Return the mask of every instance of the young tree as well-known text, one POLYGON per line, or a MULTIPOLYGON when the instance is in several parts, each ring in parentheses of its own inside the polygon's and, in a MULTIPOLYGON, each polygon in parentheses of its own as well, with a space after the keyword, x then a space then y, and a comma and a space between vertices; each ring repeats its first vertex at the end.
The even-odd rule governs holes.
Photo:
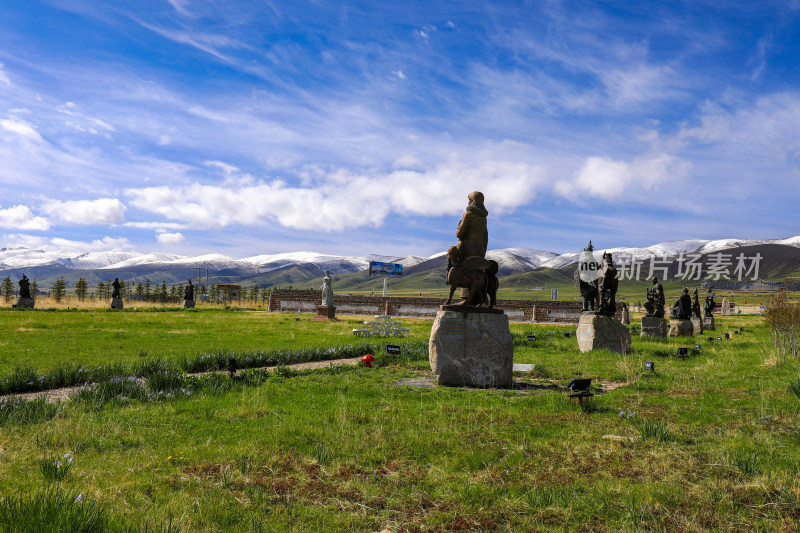
POLYGON ((165 281, 162 280, 162 282, 161 286, 159 290, 158 298, 161 303, 165 303, 167 300, 168 296, 168 292, 165 281))
POLYGON ((249 300, 254 303, 257 303, 258 299, 259 292, 258 285, 256 284, 250 289, 249 294, 249 300))
POLYGON ((59 278, 54 284, 51 288, 51 297, 57 302, 61 302, 65 295, 66 291, 66 286, 63 278, 59 278))
POLYGON ((31 283, 31 287, 30 288, 31 292, 31 296, 34 300, 36 298, 38 289, 38 285, 36 279, 37 278, 34 278, 31 283))
POLYGON ((150 281, 149 279, 145 279, 144 286, 144 293, 145 301, 150 301, 151 299, 152 293, 150 281))
POLYGON ((219 292, 218 286, 216 284, 212 284, 209 290, 209 292, 210 298, 212 302, 216 303, 218 302, 219 292))
POLYGON ((99 281, 96 287, 96 291, 98 298, 103 299, 105 298, 105 289, 106 285, 103 281, 99 281))
POLYGON ((84 301, 87 293, 88 287, 88 283, 84 278, 80 278, 76 283, 75 288, 76 295, 79 301, 84 301))
POLYGON ((173 302, 177 301, 177 288, 175 285, 171 285, 169 289, 169 302, 173 302))
POLYGON ((0 293, 5 302, 9 302, 13 299, 14 293, 14 286, 10 278, 11 277, 6 276, 3 280, 2 285, 0 285, 0 293))
POLYGON ((176 288, 176 296, 175 301, 178 302, 183 300, 184 292, 184 287, 182 283, 179 283, 176 288))
POLYGON ((199 291, 199 299, 197 295, 196 296, 196 300, 200 300, 204 301, 205 296, 207 293, 206 287, 205 285, 201 285, 199 291))
POLYGON ((136 286, 135 291, 136 299, 141 301, 144 297, 144 288, 142 283, 140 283, 136 286))
POLYGON ((129 286, 125 280, 119 280, 120 282, 120 297, 125 299, 128 295, 129 291, 129 286))
POLYGON ((271 290, 265 287, 261 290, 261 300, 262 304, 267 304, 269 299, 270 294, 271 290))

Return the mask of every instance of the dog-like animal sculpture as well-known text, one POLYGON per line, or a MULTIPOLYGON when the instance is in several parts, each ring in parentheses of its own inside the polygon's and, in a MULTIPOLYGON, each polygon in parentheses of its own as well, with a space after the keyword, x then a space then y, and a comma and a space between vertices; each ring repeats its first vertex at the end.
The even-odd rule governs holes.
POLYGON ((460 249, 456 246, 452 246, 448 249, 447 258, 447 283, 450 287, 450 293, 445 305, 450 305, 456 288, 465 288, 469 290, 469 297, 456 305, 472 306, 493 308, 496 303, 496 296, 499 285, 497 274, 499 266, 497 262, 476 256, 462 258, 460 249))

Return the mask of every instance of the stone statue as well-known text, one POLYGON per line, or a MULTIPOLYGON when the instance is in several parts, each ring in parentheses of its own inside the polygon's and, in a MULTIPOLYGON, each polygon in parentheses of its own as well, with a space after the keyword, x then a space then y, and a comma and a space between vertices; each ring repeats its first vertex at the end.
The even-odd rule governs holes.
POLYGON ((709 288, 707 293, 705 297, 705 306, 704 304, 705 315, 704 316, 708 318, 713 316, 713 311, 715 310, 716 304, 714 297, 715 296, 712 292, 712 289, 709 288))
POLYGON ((647 290, 646 301, 644 305, 647 312, 646 316, 651 317, 664 318, 665 310, 664 311, 665 300, 664 291, 662 286, 658 281, 657 277, 653 276, 651 280, 653 284, 653 288, 647 290))
POLYGON ((22 278, 19 282, 19 298, 25 298, 29 299, 32 298, 30 290, 30 284, 29 280, 23 272, 22 278))
POLYGON ((599 307, 598 302, 598 279, 593 271, 590 275, 581 275, 581 268, 587 267, 593 270, 595 266, 594 256, 592 254, 594 248, 590 239, 588 246, 584 250, 584 255, 579 261, 579 265, 574 274, 575 284, 579 288, 583 303, 582 312, 594 311, 599 307))
POLYGON ((688 288, 684 287, 682 293, 670 310, 670 319, 687 320, 691 318, 692 306, 691 298, 688 291, 688 288))
POLYGON ((325 277, 323 278, 323 282, 320 288, 322 296, 322 300, 321 305, 324 306, 333 307, 334 303, 334 299, 333 292, 331 286, 331 282, 330 273, 327 269, 325 272, 325 277))
POLYGON ((603 253, 603 260, 605 267, 599 280, 600 298, 600 313, 607 316, 614 316, 616 312, 616 302, 615 298, 618 288, 618 273, 613 264, 612 254, 608 253, 603 253))
POLYGON ((699 300, 698 290, 696 287, 693 292, 692 301, 692 318, 702 318, 700 305, 699 300))
POLYGON ((112 284, 112 293, 111 297, 114 299, 117 299, 121 298, 120 289, 121 291, 121 285, 117 277, 112 284))
POLYGON ((194 300, 194 287, 191 281, 192 280, 188 280, 188 284, 184 287, 184 300, 194 300))
POLYGON ((447 282, 450 287, 450 293, 445 305, 450 305, 455 289, 460 288, 468 289, 468 296, 457 305, 465 305, 481 307, 485 305, 492 309, 496 302, 496 295, 499 284, 497 274, 499 266, 496 261, 486 259, 482 257, 474 256, 463 258, 457 246, 452 246, 448 249, 447 258, 447 265, 448 269, 447 282))
POLYGON ((459 241, 457 246, 461 257, 465 259, 474 256, 484 258, 486 253, 488 244, 487 220, 488 212, 484 206, 484 195, 478 191, 474 191, 467 196, 469 201, 462 219, 458 225, 456 235, 459 241))

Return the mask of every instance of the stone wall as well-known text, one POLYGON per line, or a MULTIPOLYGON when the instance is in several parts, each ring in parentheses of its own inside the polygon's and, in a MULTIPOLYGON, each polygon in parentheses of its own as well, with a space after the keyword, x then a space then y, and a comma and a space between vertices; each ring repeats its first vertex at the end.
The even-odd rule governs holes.
MULTIPOLYGON (((435 317, 440 307, 446 300, 441 298, 362 296, 345 296, 335 295, 334 302, 338 314, 372 315, 386 314, 392 316, 423 317, 435 317)), ((497 300, 497 307, 503 309, 511 321, 557 322, 578 324, 582 305, 578 302, 534 300, 497 300)), ((271 292, 268 309, 272 311, 315 312, 315 306, 322 304, 320 291, 312 290, 275 289, 271 292)), ((618 305, 617 318, 621 320, 621 305, 618 305)))

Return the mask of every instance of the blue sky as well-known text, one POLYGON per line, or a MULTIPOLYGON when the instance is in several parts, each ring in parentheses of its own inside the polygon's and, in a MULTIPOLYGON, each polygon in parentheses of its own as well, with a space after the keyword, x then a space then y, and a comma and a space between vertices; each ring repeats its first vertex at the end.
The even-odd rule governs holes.
POLYGON ((796 222, 800 165, 800 0, 767 2, 397 2, 194 0, 28 0, 0 2, 0 233, 3 245, 92 251, 116 249, 194 254, 216 252, 239 256, 307 250, 337 254, 431 255, 455 242, 455 228, 471 190, 482 190, 489 213, 490 248, 524 247, 557 252, 579 251, 590 238, 600 247, 643 246, 671 239, 778 238, 800 234, 796 222))

